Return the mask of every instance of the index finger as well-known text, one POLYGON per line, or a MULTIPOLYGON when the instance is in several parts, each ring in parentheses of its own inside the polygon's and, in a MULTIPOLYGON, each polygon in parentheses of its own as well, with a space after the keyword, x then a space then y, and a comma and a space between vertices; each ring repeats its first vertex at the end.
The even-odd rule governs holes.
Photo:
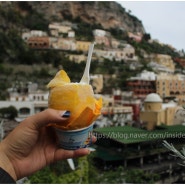
POLYGON ((61 116, 67 111, 64 111, 56 110, 52 109, 49 108, 45 110, 29 117, 24 120, 23 123, 25 123, 31 127, 36 128, 34 129, 39 129, 44 126, 48 125, 49 123, 53 124, 51 123, 61 123, 68 118, 64 117, 61 116))

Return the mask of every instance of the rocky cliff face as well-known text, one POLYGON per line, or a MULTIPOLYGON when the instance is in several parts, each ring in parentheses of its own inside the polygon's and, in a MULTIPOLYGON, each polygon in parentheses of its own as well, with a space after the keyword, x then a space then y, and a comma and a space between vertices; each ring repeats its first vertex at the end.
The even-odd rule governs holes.
POLYGON ((43 16, 48 22, 55 21, 62 21, 68 19, 74 20, 79 19, 87 23, 92 24, 99 24, 105 29, 115 28, 119 28, 126 31, 136 32, 140 32, 144 33, 144 28, 141 21, 135 17, 126 12, 124 8, 117 3, 113 1, 81 1, 83 2, 77 1, 36 1, 27 1, 23 2, 21 1, 17 2, 1 2, 0 6, 12 7, 17 10, 23 15, 28 14, 33 12, 37 12, 43 16))

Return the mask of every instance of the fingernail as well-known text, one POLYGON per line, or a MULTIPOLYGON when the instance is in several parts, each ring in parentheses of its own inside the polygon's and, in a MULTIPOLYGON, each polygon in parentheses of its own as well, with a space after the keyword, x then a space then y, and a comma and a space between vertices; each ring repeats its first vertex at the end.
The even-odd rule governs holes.
POLYGON ((70 111, 66 111, 62 116, 62 117, 67 118, 71 117, 70 116, 70 111))

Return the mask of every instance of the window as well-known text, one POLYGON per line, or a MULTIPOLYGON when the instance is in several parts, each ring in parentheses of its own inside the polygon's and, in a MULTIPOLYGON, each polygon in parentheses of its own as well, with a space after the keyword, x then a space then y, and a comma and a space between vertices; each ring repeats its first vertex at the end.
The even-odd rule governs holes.
POLYGON ((30 114, 30 109, 26 107, 21 108, 19 109, 19 113, 25 115, 30 114))

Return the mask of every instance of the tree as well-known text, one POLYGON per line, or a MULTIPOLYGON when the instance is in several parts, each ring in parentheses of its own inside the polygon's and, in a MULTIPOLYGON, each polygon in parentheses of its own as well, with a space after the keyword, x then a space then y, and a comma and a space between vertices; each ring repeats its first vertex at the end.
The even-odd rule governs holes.
POLYGON ((143 39, 146 41, 150 40, 151 38, 150 34, 145 33, 143 36, 143 39))
POLYGON ((84 184, 88 184, 89 182, 88 170, 89 170, 87 158, 87 156, 85 156, 77 159, 77 163, 75 160, 76 166, 76 170, 72 171, 70 170, 68 165, 66 161, 58 162, 47 167, 41 170, 29 177, 30 184, 31 183, 37 183, 41 184, 45 183, 58 184, 76 184, 80 183, 84 184))
POLYGON ((30 177, 29 178, 30 183, 35 184, 42 184, 49 183, 47 184, 51 183, 54 183, 55 179, 54 176, 55 178, 54 174, 52 174, 49 167, 45 167, 45 168, 39 171, 30 177))
POLYGON ((16 117, 18 112, 17 113, 17 109, 13 106, 8 106, 10 107, 1 108, 0 111, 0 115, 5 118, 11 119, 12 120, 16 117))
POLYGON ((128 170, 126 173, 125 177, 126 183, 141 184, 146 184, 144 183, 150 184, 155 183, 158 179, 159 181, 159 177, 160 177, 158 174, 146 172, 142 170, 138 169, 131 169, 133 170, 128 170))

